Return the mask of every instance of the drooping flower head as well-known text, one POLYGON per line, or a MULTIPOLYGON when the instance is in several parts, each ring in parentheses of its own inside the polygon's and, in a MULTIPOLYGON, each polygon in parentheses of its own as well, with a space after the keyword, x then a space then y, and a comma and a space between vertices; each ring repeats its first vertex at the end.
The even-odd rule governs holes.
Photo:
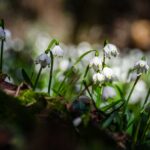
POLYGON ((105 67, 104 66, 103 72, 102 72, 105 77, 105 80, 108 81, 112 80, 113 76, 113 72, 111 68, 105 67))
POLYGON ((102 62, 101 59, 97 56, 95 56, 90 62, 89 67, 93 67, 95 71, 101 70, 102 66, 102 62))
POLYGON ((113 44, 107 44, 104 46, 104 50, 105 56, 109 58, 109 60, 112 56, 115 57, 119 55, 117 47, 113 44))
POLYGON ((53 55, 55 56, 62 57, 64 52, 63 52, 62 48, 58 45, 55 45, 55 46, 52 50, 53 55))
POLYGON ((0 28, 0 40, 5 40, 5 32, 3 28, 1 26, 0 28))
POLYGON ((102 74, 98 72, 99 73, 95 73, 93 76, 94 85, 95 84, 100 84, 104 82, 105 78, 106 77, 102 74))
POLYGON ((40 64, 42 68, 44 68, 50 64, 50 57, 47 57, 49 56, 45 53, 43 53, 37 57, 35 61, 36 64, 40 64))
POLYGON ((139 61, 135 63, 134 68, 136 71, 137 69, 137 74, 140 75, 143 73, 147 73, 149 69, 149 67, 146 60, 139 60, 139 61))
POLYGON ((107 86, 103 88, 102 94, 102 98, 105 100, 110 99, 108 98, 112 98, 116 96, 116 92, 114 88, 109 86, 107 86))

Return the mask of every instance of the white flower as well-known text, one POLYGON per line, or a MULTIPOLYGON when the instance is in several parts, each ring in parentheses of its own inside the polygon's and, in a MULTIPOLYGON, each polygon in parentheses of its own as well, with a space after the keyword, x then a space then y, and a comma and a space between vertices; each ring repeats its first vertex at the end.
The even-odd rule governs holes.
POLYGON ((96 56, 90 61, 89 67, 93 67, 95 69, 93 70, 97 70, 96 71, 101 69, 102 67, 102 62, 100 58, 96 56))
POLYGON ((111 58, 111 56, 115 57, 120 54, 118 52, 118 51, 116 46, 112 44, 106 44, 104 48, 104 52, 106 57, 111 58))
POLYGON ((3 28, 1 26, 0 29, 0 40, 4 40, 5 38, 5 32, 3 28))
POLYGON ((149 69, 149 67, 147 63, 148 62, 144 60, 140 60, 137 62, 136 63, 134 67, 135 70, 136 68, 138 75, 140 75, 143 73, 146 73, 149 69))
POLYGON ((112 98, 116 96, 116 92, 115 89, 109 86, 107 86, 103 88, 102 97, 104 100, 109 99, 107 98, 112 98))
POLYGON ((58 45, 56 45, 52 50, 53 55, 55 56, 62 57, 64 52, 63 52, 62 48, 58 45))
POLYGON ((113 72, 111 68, 105 67, 103 70, 103 74, 105 77, 105 78, 107 81, 112 80, 113 76, 113 72))
POLYGON ((50 64, 50 57, 48 57, 48 55, 44 53, 43 53, 37 57, 35 61, 36 64, 40 64, 42 68, 44 68, 48 65, 50 64))
POLYGON ((73 120, 73 125, 76 127, 80 125, 82 121, 82 118, 80 117, 78 117, 73 120))
POLYGON ((104 75, 100 73, 95 73, 93 76, 94 85, 95 84, 99 83, 98 84, 102 83, 105 79, 104 75))

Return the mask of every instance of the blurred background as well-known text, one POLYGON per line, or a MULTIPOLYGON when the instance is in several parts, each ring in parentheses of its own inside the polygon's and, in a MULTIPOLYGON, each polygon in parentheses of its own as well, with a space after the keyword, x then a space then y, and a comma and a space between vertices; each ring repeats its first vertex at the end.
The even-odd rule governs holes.
POLYGON ((12 36, 15 38, 27 39, 29 35, 32 40, 36 38, 35 35, 36 32, 40 33, 45 36, 48 35, 57 38, 66 43, 73 43, 77 44, 81 41, 87 41, 91 43, 101 43, 105 38, 109 39, 113 43, 117 44, 121 48, 129 47, 133 48, 137 47, 147 51, 150 47, 150 15, 149 11, 150 5, 150 1, 148 0, 88 0, 11 0, 0 0, 0 18, 5 18, 6 27, 12 32, 12 36))
MULTIPOLYGON (((23 67, 27 73, 32 79, 34 81, 40 66, 35 66, 34 62, 35 58, 45 50, 53 37, 59 39, 61 47, 64 49, 64 55, 63 59, 56 60, 54 69, 55 73, 55 77, 53 79, 53 85, 56 86, 64 77, 64 73, 73 63, 79 56, 89 49, 94 48, 101 50, 104 40, 108 39, 111 43, 116 44, 120 51, 120 56, 115 61, 110 59, 109 64, 112 68, 121 82, 127 82, 127 74, 129 70, 134 64, 138 60, 146 53, 148 62, 150 65, 150 11, 149 13, 150 5, 150 0, 0 0, 0 18, 3 18, 5 22, 6 36, 3 64, 4 73, 7 73, 11 77, 8 81, 19 85, 23 81, 23 77, 21 71, 23 67), (128 55, 122 55, 122 53, 126 54, 128 55)), ((150 79, 146 78, 138 83, 136 91, 133 95, 132 102, 135 103, 139 100, 145 98, 146 90, 150 85, 150 79)), ((45 68, 42 75, 42 80, 39 81, 38 87, 40 90, 47 91, 47 83, 49 68, 45 68)), ((94 56, 85 57, 84 62, 79 64, 77 70, 83 71, 86 67, 89 61, 94 56)), ((22 134, 18 133, 14 143, 17 145, 24 145, 22 138, 22 134)), ((38 149, 36 144, 40 141, 33 141, 34 149, 38 149)), ((11 138, 11 134, 8 133, 5 139, 7 141, 11 138)), ((0 125, 0 135, 3 135, 3 130, 0 125)), ((86 150, 92 148, 87 145, 86 150)), ((71 136, 68 134, 67 139, 71 136)), ((76 89, 79 89, 78 84, 76 89)), ((0 143, 2 138, 0 136, 0 143)), ((64 133, 62 133, 63 137, 64 133)))

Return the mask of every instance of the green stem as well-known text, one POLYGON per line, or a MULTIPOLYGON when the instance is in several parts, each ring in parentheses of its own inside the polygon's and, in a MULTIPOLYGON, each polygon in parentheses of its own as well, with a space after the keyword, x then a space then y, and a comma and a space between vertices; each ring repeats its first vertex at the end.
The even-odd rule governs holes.
POLYGON ((150 95, 150 87, 147 93, 146 97, 144 101, 144 103, 142 107, 143 110, 144 108, 144 107, 147 102, 150 95))
POLYGON ((55 39, 52 39, 47 48, 45 51, 46 54, 48 54, 48 53, 54 44, 57 45, 60 43, 55 39))
POLYGON ((125 111, 127 106, 132 94, 135 87, 137 83, 141 76, 137 76, 137 77, 130 92, 125 103, 125 108, 124 106, 125 110, 123 111, 125 111))
POLYGON ((33 89, 34 91, 36 87, 40 76, 42 71, 42 65, 39 70, 38 74, 36 78, 35 83, 33 87, 33 89))
POLYGON ((0 62, 0 73, 2 73, 3 67, 3 52, 4 44, 4 40, 2 40, 1 43, 1 49, 0 62))
POLYGON ((145 127, 142 133, 141 140, 142 141, 144 141, 146 134, 148 127, 149 129, 150 121, 150 112, 148 118, 148 119, 146 123, 145 127))
POLYGON ((48 88, 48 92, 50 95, 51 84, 52 80, 53 68, 54 58, 52 52, 50 50, 51 63, 50 71, 49 76, 49 81, 48 88))
POLYGON ((86 83, 86 81, 83 81, 83 83, 88 93, 91 98, 93 106, 96 108, 97 108, 97 107, 93 98, 92 94, 91 94, 89 89, 86 83))
POLYGON ((138 136, 139 131, 141 123, 141 117, 140 120, 138 122, 137 127, 135 133, 133 137, 132 148, 134 150, 137 142, 138 136))
POLYGON ((82 89, 83 83, 83 82, 85 79, 89 70, 89 64, 86 68, 85 72, 84 73, 84 74, 80 88, 80 94, 82 89))
POLYGON ((87 91, 92 101, 92 103, 94 107, 98 113, 104 116, 106 116, 106 114, 99 109, 97 107, 92 95, 86 83, 86 81, 83 81, 83 83, 85 87, 85 88, 87 91))
POLYGON ((104 69, 105 65, 105 53, 103 48, 103 58, 102 67, 102 71, 104 69))

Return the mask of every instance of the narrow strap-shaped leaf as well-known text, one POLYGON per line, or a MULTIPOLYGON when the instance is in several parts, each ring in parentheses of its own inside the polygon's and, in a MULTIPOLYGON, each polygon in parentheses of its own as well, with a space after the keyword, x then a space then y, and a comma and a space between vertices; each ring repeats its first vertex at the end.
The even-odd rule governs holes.
POLYGON ((30 79, 28 75, 24 69, 22 69, 22 75, 26 83, 28 83, 32 88, 33 86, 32 81, 30 79))

